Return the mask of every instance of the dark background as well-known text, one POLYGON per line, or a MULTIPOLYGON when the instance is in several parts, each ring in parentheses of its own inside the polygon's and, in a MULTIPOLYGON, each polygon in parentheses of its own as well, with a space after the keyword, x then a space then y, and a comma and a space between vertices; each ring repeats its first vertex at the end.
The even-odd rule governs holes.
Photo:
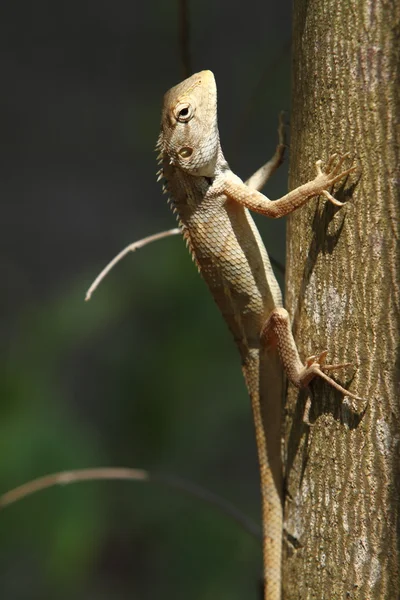
MULTIPOLYGON (((154 175, 157 168, 153 150, 158 134, 162 95, 182 78, 182 59, 179 49, 178 3, 163 1, 17 1, 0 3, 0 47, 1 347, 0 483, 2 493, 30 479, 54 471, 95 466, 130 466, 183 476, 224 497, 259 524, 258 475, 250 409, 236 348, 180 238, 162 240, 125 259, 108 277, 88 304, 83 302, 86 289, 102 267, 127 243, 176 224, 154 175)), ((25 499, 0 513, 0 598, 8 600, 68 598, 105 600, 165 598, 215 600, 256 599, 261 567, 261 543, 214 507, 158 484, 105 482, 56 487, 25 499)), ((219 116, 222 145, 233 170, 245 178, 274 153, 278 111, 289 108, 290 70, 290 2, 227 1, 190 3, 190 44, 193 72, 206 68, 215 71, 219 93, 219 116)), ((284 260, 284 223, 256 218, 272 256, 284 260)), ((266 192, 272 199, 286 191, 286 166, 267 186, 266 192)))

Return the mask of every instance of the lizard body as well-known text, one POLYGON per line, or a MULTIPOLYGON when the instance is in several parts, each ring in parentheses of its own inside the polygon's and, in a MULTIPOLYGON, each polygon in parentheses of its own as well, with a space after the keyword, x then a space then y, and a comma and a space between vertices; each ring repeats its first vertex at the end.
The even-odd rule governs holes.
POLYGON ((282 507, 282 473, 280 439, 281 427, 282 367, 289 379, 298 387, 306 386, 316 374, 347 395, 355 397, 324 373, 333 366, 325 366, 325 353, 308 360, 306 366, 301 362, 291 330, 288 314, 283 307, 281 291, 272 270, 268 255, 249 209, 274 218, 288 214, 316 195, 323 194, 333 203, 340 205, 327 191, 328 187, 352 171, 354 167, 341 172, 344 157, 331 157, 324 172, 318 160, 315 179, 273 202, 258 192, 282 159, 283 147, 278 147, 275 157, 255 173, 245 185, 230 169, 220 146, 217 118, 217 94, 214 76, 210 71, 203 71, 190 77, 167 92, 164 98, 160 135, 157 144, 165 185, 188 247, 230 330, 240 353, 244 375, 252 404, 261 476, 265 594, 265 600, 279 600, 281 595, 282 507))

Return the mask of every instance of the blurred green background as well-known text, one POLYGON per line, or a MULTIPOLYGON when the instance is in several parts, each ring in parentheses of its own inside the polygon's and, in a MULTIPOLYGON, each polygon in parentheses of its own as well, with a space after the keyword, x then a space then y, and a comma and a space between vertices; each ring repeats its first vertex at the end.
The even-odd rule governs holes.
MULTIPOLYGON (((179 237, 162 240, 126 258, 108 277, 87 305, 84 301, 86 289, 102 267, 127 243, 176 224, 156 181, 155 145, 163 93, 182 78, 177 2, 17 1, 0 4, 2 94, 0 98, 1 162, 1 365, 0 474, 1 492, 53 471, 99 466, 128 466, 185 477, 224 497, 259 524, 259 488, 250 406, 242 377, 239 359, 230 335, 179 237)), ((46 599, 108 600, 168 598, 214 600, 257 599, 261 568, 261 544, 228 516, 187 495, 153 483, 98 482, 59 487, 36 494, 0 512, 0 598, 5 600, 46 599)), ((219 91, 219 116, 222 145, 232 168, 245 179, 275 151, 278 111, 289 108, 290 70, 290 1, 275 3, 206 0, 190 3, 190 34, 193 72, 206 68, 215 72, 219 91)), ((278 260, 284 261, 284 224, 256 218, 269 250, 278 260)), ((272 199, 286 191, 287 166, 268 185, 266 192, 272 199)))

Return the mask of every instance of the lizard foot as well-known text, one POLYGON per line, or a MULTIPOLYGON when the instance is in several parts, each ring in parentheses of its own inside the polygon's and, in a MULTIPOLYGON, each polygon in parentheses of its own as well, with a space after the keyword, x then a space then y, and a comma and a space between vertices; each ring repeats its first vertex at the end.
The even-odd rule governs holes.
POLYGON ((326 358, 329 350, 325 350, 318 355, 313 355, 306 358, 306 367, 310 367, 317 362, 323 371, 331 371, 350 366, 354 363, 349 362, 334 364, 330 365, 326 364, 326 358))
POLYGON ((337 200, 328 192, 326 188, 331 186, 357 169, 357 166, 355 165, 343 171, 341 169, 344 162, 351 154, 347 153, 341 156, 336 153, 331 155, 324 170, 322 168, 322 160, 316 161, 316 165, 317 175, 314 181, 319 184, 319 193, 323 195, 332 203, 337 206, 342 206, 345 204, 337 200))
POLYGON ((340 363, 330 365, 326 364, 327 350, 325 350, 319 354, 308 357, 303 365, 300 358, 291 328, 289 314, 282 306, 274 309, 270 314, 261 331, 260 340, 263 347, 268 348, 276 347, 284 369, 289 380, 297 387, 302 388, 308 386, 314 377, 319 376, 332 386, 343 394, 357 400, 362 400, 361 398, 350 392, 325 373, 329 371, 346 367, 353 363, 340 363))
POLYGON ((326 363, 327 349, 318 355, 311 356, 306 359, 306 363, 299 377, 301 386, 307 386, 310 381, 317 375, 326 381, 334 388, 343 394, 356 400, 361 400, 363 399, 347 390, 326 374, 326 371, 332 371, 350 366, 353 363, 341 363, 328 365, 326 363))

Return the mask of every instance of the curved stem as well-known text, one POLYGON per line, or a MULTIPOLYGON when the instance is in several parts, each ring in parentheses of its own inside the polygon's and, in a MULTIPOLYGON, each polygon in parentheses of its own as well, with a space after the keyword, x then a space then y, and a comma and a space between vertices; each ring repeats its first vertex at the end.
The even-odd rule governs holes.
POLYGON ((248 533, 257 539, 261 540, 261 532, 257 524, 229 502, 212 492, 194 483, 177 476, 159 473, 151 473, 145 470, 120 467, 101 467, 97 468, 80 469, 69 471, 63 471, 39 477, 13 489, 0 496, 0 510, 32 494, 57 485, 63 485, 87 481, 110 480, 124 480, 142 482, 153 482, 183 492, 204 502, 218 509, 224 514, 230 517, 248 533))

